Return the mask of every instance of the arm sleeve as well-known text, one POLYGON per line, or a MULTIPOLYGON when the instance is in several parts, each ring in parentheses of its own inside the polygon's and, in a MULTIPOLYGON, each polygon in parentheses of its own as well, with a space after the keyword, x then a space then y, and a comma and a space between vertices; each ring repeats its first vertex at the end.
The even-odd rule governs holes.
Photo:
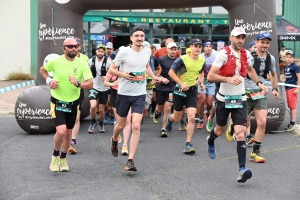
POLYGON ((172 65, 171 68, 172 69, 177 72, 181 67, 184 67, 184 64, 182 59, 181 58, 180 56, 179 59, 178 57, 172 65))

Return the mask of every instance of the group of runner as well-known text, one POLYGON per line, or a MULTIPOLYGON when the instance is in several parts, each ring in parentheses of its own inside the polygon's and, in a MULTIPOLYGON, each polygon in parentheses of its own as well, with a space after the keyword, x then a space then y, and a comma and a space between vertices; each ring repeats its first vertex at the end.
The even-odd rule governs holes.
MULTIPOLYGON (((176 44, 172 38, 167 39, 164 47, 152 53, 149 42, 145 42, 145 30, 140 27, 134 27, 131 32, 131 45, 120 48, 116 56, 111 53, 107 53, 107 45, 98 45, 95 57, 88 60, 80 53, 80 40, 70 39, 65 40, 62 49, 65 54, 45 64, 40 70, 41 74, 46 80, 51 89, 51 111, 57 131, 54 137, 54 151, 50 165, 50 171, 69 171, 66 158, 66 152, 76 153, 76 140, 79 128, 72 128, 79 121, 78 106, 82 104, 83 94, 83 89, 89 90, 90 109, 91 121, 88 132, 93 133, 96 127, 99 126, 99 132, 105 132, 104 121, 109 112, 108 108, 111 108, 111 121, 114 126, 113 134, 111 138, 111 153, 116 158, 120 152, 118 144, 122 142, 121 132, 123 131, 123 144, 121 153, 129 156, 124 170, 137 171, 134 160, 140 137, 140 127, 150 105, 154 87, 156 92, 156 104, 152 122, 157 123, 163 114, 160 136, 166 138, 172 130, 172 122, 180 122, 179 130, 186 130, 186 141, 183 152, 187 154, 194 154, 196 151, 192 143, 192 139, 195 127, 195 119, 199 117, 197 128, 202 129, 206 120, 206 128, 210 133, 207 138, 208 155, 212 159, 216 159, 216 149, 214 141, 225 132, 228 141, 236 140, 239 170, 237 182, 244 183, 252 176, 251 170, 246 167, 246 145, 254 142, 253 149, 250 155, 250 160, 256 162, 265 162, 265 158, 260 155, 260 148, 265 133, 267 109, 266 95, 269 89, 263 84, 268 78, 272 82, 272 93, 275 98, 279 97, 277 86, 277 76, 275 66, 275 59, 268 51, 272 37, 267 31, 258 35, 255 43, 256 49, 250 52, 242 47, 245 41, 246 33, 242 27, 237 27, 232 30, 230 36, 231 45, 224 48, 218 52, 213 49, 213 42, 209 40, 203 41, 197 38, 191 40, 185 55, 180 55, 176 44), (250 126, 250 115, 253 111, 258 125, 253 139, 250 135, 245 138, 246 129, 250 126), (216 125, 213 129, 213 119, 216 114, 216 125), (48 72, 53 71, 53 77, 49 77, 48 72), (186 112, 187 120, 183 119, 186 112), (130 145, 127 144, 130 136, 130 145), (229 120, 227 131, 226 126, 229 120)), ((113 47, 110 43, 108 47, 113 47)))

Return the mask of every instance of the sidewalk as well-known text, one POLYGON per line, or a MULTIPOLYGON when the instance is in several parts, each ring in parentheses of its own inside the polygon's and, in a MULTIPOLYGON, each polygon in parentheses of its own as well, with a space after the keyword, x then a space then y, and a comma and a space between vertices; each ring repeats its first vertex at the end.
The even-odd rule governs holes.
MULTIPOLYGON (((6 92, 0 94, 0 115, 7 114, 13 114, 15 109, 15 104, 17 99, 21 93, 25 90, 35 86, 34 84, 27 86, 10 91, 6 92)), ((19 84, 27 81, 25 80, 19 80, 5 81, 1 81, 0 79, 0 89, 3 88, 7 87, 17 84, 19 84)))

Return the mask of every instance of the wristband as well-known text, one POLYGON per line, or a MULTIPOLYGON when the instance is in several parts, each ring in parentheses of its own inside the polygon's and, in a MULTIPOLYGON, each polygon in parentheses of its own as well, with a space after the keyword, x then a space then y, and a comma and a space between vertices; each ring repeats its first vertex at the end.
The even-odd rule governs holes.
POLYGON ((272 88, 272 91, 274 91, 274 90, 278 92, 278 88, 272 88))
POLYGON ((50 84, 53 79, 51 77, 47 77, 46 81, 47 85, 51 86, 50 85, 50 84))
POLYGON ((260 82, 262 85, 262 82, 260 81, 259 80, 256 84, 258 86, 260 82))

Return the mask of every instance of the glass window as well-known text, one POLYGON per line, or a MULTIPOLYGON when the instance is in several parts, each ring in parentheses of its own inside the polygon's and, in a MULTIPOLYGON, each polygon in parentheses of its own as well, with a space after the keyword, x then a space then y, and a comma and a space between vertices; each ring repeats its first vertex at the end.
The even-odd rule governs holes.
POLYGON ((152 12, 166 12, 166 9, 162 8, 160 9, 153 9, 152 12))
POLYGON ((150 10, 148 9, 138 9, 134 10, 131 10, 131 12, 150 12, 150 10))
POLYGON ((146 34, 149 34, 149 24, 145 23, 132 23, 132 28, 137 26, 142 27, 145 31, 146 34))
POLYGON ((213 36, 212 39, 214 46, 213 48, 218 51, 223 47, 226 46, 230 45, 229 44, 229 39, 228 35, 227 37, 219 36, 221 37, 213 36))
POLYGON ((284 0, 276 0, 276 15, 282 15, 283 1, 284 0))
POLYGON ((170 38, 170 36, 153 36, 153 41, 151 42, 150 40, 150 43, 155 45, 157 48, 157 49, 161 48, 161 42, 165 39, 170 38))
POLYGON ((106 31, 109 27, 109 20, 105 19, 104 20, 103 22, 90 22, 90 33, 102 33, 106 31))
POLYGON ((170 34, 171 30, 170 27, 171 29, 171 24, 153 24, 153 34, 170 34))
POLYGON ((209 13, 209 7, 195 7, 197 8, 192 8, 192 13, 202 13, 200 14, 205 13, 209 13))
POLYGON ((228 11, 224 8, 220 6, 215 6, 213 7, 212 8, 212 14, 228 14, 228 11))
POLYGON ((88 33, 88 22, 83 22, 83 33, 88 33))
POLYGON ((193 25, 195 24, 191 25, 192 27, 192 34, 208 34, 208 30, 209 26, 207 25, 193 25))
MULTIPOLYGON (((172 11, 175 12, 188 13, 192 12, 191 11, 191 8, 173 8, 172 11)), ((169 10, 171 10, 170 8, 169 10)))
POLYGON ((190 25, 186 24, 173 24, 173 34, 190 34, 190 25))
POLYGON ((130 24, 128 23, 115 21, 111 21, 111 28, 110 30, 111 34, 119 34, 130 33, 130 24))
POLYGON ((229 25, 212 25, 212 34, 224 34, 228 35, 227 34, 229 35, 229 25))

